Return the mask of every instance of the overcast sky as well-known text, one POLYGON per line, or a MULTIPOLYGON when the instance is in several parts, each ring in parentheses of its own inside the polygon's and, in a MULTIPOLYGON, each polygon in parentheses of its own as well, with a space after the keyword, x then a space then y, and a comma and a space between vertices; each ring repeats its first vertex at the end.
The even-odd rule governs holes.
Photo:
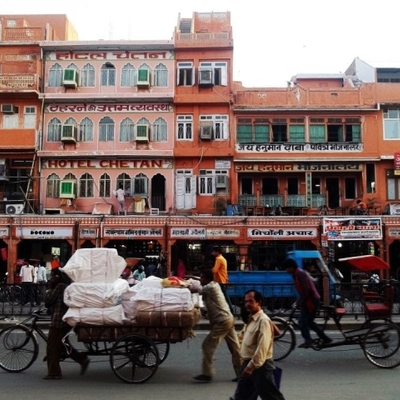
POLYGON ((150 0, 146 1, 132 0, 63 0, 0 0, 0 14, 66 14, 78 32, 80 40, 114 39, 147 40, 170 40, 180 12, 182 17, 190 17, 194 11, 230 11, 234 42, 234 78, 249 87, 285 86, 292 76, 301 73, 343 73, 357 56, 375 67, 400 67, 400 52, 398 48, 400 2, 396 0, 381 0, 377 2, 365 0, 276 0, 203 0, 199 1, 183 0, 150 0))

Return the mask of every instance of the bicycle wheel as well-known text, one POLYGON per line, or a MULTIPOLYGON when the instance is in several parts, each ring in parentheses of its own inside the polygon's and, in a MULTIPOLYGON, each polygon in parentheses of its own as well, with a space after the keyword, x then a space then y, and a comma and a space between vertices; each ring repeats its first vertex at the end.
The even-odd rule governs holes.
POLYGON ((17 325, 5 329, 0 332, 0 368, 1 368, 9 372, 20 372, 25 370, 31 366, 38 356, 39 350, 38 341, 31 331, 23 325, 17 325))
POLYGON ((274 360, 278 361, 283 359, 287 357, 291 353, 295 347, 296 343, 296 339, 295 332, 291 324, 288 323, 284 318, 278 317, 272 317, 271 320, 280 328, 281 334, 274 338, 274 360))
POLYGON ((372 327, 366 334, 362 346, 366 358, 374 365, 381 368, 393 368, 400 365, 400 329, 395 325, 388 323, 384 323, 372 327))
POLYGON ((127 334, 116 341, 112 349, 111 348, 110 361, 111 367, 115 375, 124 382, 131 383, 143 383, 150 379, 155 373, 160 362, 160 359, 157 347, 153 341, 143 335, 137 334, 127 334))
POLYGON ((154 343, 157 347, 159 355, 159 364, 162 364, 166 359, 169 353, 170 349, 170 343, 168 342, 162 342, 154 341, 154 343))

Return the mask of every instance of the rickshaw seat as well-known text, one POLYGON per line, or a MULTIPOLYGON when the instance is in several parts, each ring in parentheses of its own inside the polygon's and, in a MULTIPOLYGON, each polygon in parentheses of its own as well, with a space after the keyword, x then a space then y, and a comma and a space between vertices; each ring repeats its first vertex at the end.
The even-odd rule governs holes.
POLYGON ((346 309, 344 308, 336 308, 335 313, 337 314, 335 315, 342 316, 345 314, 346 314, 346 309))
POLYGON ((375 320, 391 320, 392 311, 394 300, 394 296, 395 288, 391 285, 386 285, 384 288, 383 296, 364 296, 364 307, 366 318, 368 321, 375 320), (372 301, 372 303, 369 302, 372 301))

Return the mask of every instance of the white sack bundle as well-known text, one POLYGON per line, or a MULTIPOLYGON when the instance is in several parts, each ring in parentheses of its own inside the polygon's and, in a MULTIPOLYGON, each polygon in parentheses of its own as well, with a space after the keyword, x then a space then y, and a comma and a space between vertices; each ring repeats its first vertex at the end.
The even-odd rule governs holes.
POLYGON ((87 283, 112 283, 120 277, 126 266, 125 259, 119 256, 116 249, 100 248, 92 248, 90 249, 79 249, 75 252, 62 269, 74 282, 87 283))
POLYGON ((162 288, 162 283, 161 285, 162 280, 161 278, 154 276, 149 276, 141 281, 140 283, 140 287, 149 287, 162 288))
POLYGON ((122 304, 125 315, 125 316, 131 323, 135 323, 136 321, 137 309, 138 304, 137 303, 137 291, 136 287, 132 287, 126 292, 122 295, 122 304))
POLYGON ((77 308, 106 308, 121 304, 123 293, 129 291, 129 285, 127 281, 123 279, 118 279, 112 283, 83 283, 75 282, 66 287, 64 294, 64 302, 68 307, 77 308))
POLYGON ((125 317, 122 305, 117 305, 117 306, 106 308, 69 308, 65 315, 63 316, 63 320, 71 326, 74 327, 77 323, 92 325, 107 325, 111 326, 118 325, 123 325, 125 317))
POLYGON ((137 292, 137 297, 136 297, 138 304, 137 311, 191 311, 194 307, 192 300, 191 292, 185 288, 164 288, 142 287, 137 292))

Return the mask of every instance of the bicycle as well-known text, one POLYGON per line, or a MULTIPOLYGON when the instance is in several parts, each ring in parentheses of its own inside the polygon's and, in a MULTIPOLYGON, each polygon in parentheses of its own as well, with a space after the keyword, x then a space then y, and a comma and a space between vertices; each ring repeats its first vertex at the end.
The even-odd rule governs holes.
MULTIPOLYGON (((329 320, 333 320, 338 330, 341 334, 342 338, 325 344, 321 339, 314 339, 312 349, 318 351, 328 348, 332 348, 345 345, 359 345, 368 361, 374 365, 381 368, 394 368, 400 365, 400 328, 394 324, 390 319, 379 323, 373 322, 367 318, 360 328, 344 331, 341 324, 341 319, 345 313, 345 309, 332 306, 321 306, 320 309, 323 313, 324 322, 321 329, 325 332, 329 320)), ((274 345, 274 358, 278 361, 287 357, 294 349, 296 345, 296 341, 295 328, 300 329, 299 325, 295 319, 295 314, 297 309, 295 305, 292 309, 288 319, 276 316, 271 317, 271 320, 277 324, 281 332, 279 336, 275 338, 274 345)))
POLYGON ((6 271, 5 275, 0 284, 0 302, 4 303, 7 302, 12 305, 19 304, 21 303, 21 287, 17 285, 11 285, 7 284, 8 271, 7 273, 6 271))

